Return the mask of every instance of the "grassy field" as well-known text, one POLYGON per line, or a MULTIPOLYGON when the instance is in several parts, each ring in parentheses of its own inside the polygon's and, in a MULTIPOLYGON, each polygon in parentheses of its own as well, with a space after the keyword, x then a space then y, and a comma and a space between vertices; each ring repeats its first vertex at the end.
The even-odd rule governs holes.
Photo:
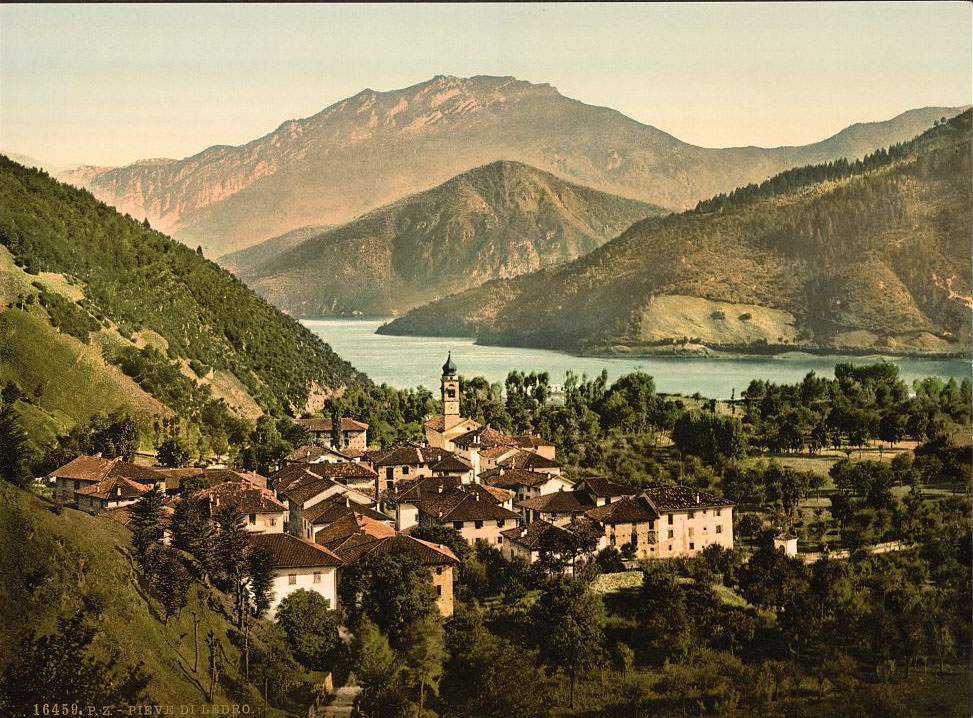
POLYGON ((91 651, 102 656, 108 647, 115 647, 128 661, 142 661, 144 671, 150 676, 147 699, 148 703, 205 705, 206 635, 212 630, 224 648, 228 688, 217 692, 215 703, 249 703, 253 715, 284 716, 290 713, 272 708, 239 676, 240 656, 230 637, 234 630, 219 609, 221 595, 197 583, 190 591, 188 606, 165 627, 161 618, 161 607, 151 598, 129 555, 130 530, 113 520, 67 509, 55 516, 44 501, 0 482, 0 573, 4 578, 0 593, 0 673, 11 659, 14 648, 30 629, 46 632, 54 629, 57 617, 70 615, 80 608, 83 593, 100 609, 99 630, 91 651), (202 619, 198 626, 200 653, 198 670, 194 672, 193 611, 202 619))

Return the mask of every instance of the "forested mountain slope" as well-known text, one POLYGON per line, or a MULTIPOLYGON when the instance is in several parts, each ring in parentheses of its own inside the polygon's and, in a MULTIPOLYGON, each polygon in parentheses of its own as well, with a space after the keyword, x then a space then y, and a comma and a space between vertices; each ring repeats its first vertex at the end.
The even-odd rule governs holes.
MULTIPOLYGON (((354 313, 377 315, 398 314, 441 296, 470 288, 497 277, 509 277, 573 260, 596 248, 639 219, 666 213, 661 208, 568 183, 550 174, 515 162, 496 162, 462 174, 433 189, 412 196, 306 240, 295 247, 243 268, 239 277, 270 302, 296 317, 354 313)), ((251 254, 264 248, 258 245, 235 256, 251 254)))
POLYGON ((682 343, 748 350, 807 348, 892 349, 910 351, 969 351, 971 296, 970 244, 971 222, 970 110, 904 144, 877 152, 862 162, 840 162, 790 171, 769 181, 700 203, 696 210, 640 222, 598 250, 570 264, 510 280, 500 280, 420 308, 382 328, 387 333, 473 334, 483 342, 597 351, 618 348, 657 350, 682 343))
POLYGON ((275 131, 241 146, 213 146, 189 158, 144 160, 119 168, 84 167, 61 176, 91 190, 97 197, 138 218, 147 217, 153 225, 193 247, 201 244, 208 255, 218 256, 303 226, 345 223, 373 209, 433 187, 469 169, 503 159, 522 162, 595 189, 675 209, 684 209, 718 192, 763 179, 790 167, 861 155, 888 144, 909 139, 943 115, 956 114, 945 108, 914 109, 884 122, 856 124, 821 142, 799 147, 710 149, 694 146, 609 108, 592 106, 564 96, 553 87, 505 77, 436 77, 411 87, 384 92, 366 90, 330 106, 312 117, 284 122, 275 131))
POLYGON ((3 268, 0 314, 0 367, 4 382, 12 380, 25 394, 33 396, 33 406, 51 413, 59 430, 93 412, 121 406, 142 414, 176 413, 194 422, 229 410, 251 416, 263 410, 278 413, 303 410, 309 399, 366 379, 313 334, 263 301, 227 272, 186 247, 94 199, 88 192, 55 182, 43 172, 27 169, 0 155, 0 258, 3 268))

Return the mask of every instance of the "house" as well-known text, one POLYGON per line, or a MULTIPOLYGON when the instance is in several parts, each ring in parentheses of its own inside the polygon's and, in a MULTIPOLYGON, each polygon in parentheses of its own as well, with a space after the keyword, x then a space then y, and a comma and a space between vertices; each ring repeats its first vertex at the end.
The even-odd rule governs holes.
POLYGON ((789 533, 784 533, 774 537, 773 541, 775 550, 782 551, 787 557, 796 557, 798 554, 798 537, 789 533))
POLYGON ((99 512, 104 510, 124 507, 135 503, 141 496, 149 491, 151 487, 131 480, 122 476, 111 476, 102 481, 88 485, 74 492, 76 505, 79 509, 99 512))
POLYGON ((468 491, 460 487, 418 500, 414 503, 419 524, 431 523, 450 526, 460 533, 466 541, 472 545, 478 540, 482 540, 491 545, 498 546, 503 542, 502 529, 519 524, 519 515, 494 501, 490 492, 468 491))
POLYGON ((393 445, 383 450, 367 453, 366 458, 373 468, 379 478, 378 487, 379 494, 395 484, 418 478, 432 475, 432 466, 441 462, 452 454, 441 448, 425 446, 408 442, 393 445))
POLYGON ((377 511, 374 505, 353 502, 347 494, 338 493, 303 510, 302 515, 304 521, 311 525, 311 535, 307 538, 315 538, 321 530, 348 515, 354 515, 364 517, 385 524, 391 528, 395 519, 377 511))
POLYGON ((157 468, 153 469, 165 477, 165 491, 167 495, 179 494, 182 489, 183 482, 198 479, 202 486, 211 487, 224 482, 239 482, 262 488, 268 488, 268 479, 257 472, 224 468, 157 468))
POLYGON ((341 450, 348 448, 358 449, 364 451, 367 447, 367 434, 368 424, 349 418, 345 417, 339 419, 338 431, 334 431, 332 418, 303 418, 293 420, 299 425, 307 429, 311 436, 313 444, 341 450), (334 444, 336 438, 340 445, 334 444))
POLYGON ((359 462, 344 461, 340 462, 325 462, 306 464, 301 463, 289 464, 271 475, 270 484, 273 489, 279 492, 292 484, 294 480, 306 481, 309 473, 321 479, 329 479, 355 490, 360 494, 369 496, 375 493, 378 476, 374 470, 359 462))
POLYGON ((156 470, 125 461, 120 458, 106 459, 99 456, 80 455, 73 460, 49 473, 47 478, 54 483, 55 498, 64 503, 74 503, 76 491, 114 477, 123 477, 150 488, 157 485, 162 491, 165 487, 165 477, 156 470))
POLYGON ((461 457, 454 454, 448 454, 430 467, 433 476, 439 476, 450 477, 459 479, 461 483, 472 483, 475 479, 473 467, 472 463, 461 457))
POLYGON ((658 544, 657 557, 664 558, 676 556, 694 556, 707 546, 714 544, 733 549, 733 524, 732 520, 733 502, 691 487, 675 486, 646 489, 641 493, 659 515, 656 525, 658 544))
POLYGON ((441 395, 443 410, 443 414, 433 416, 424 423, 424 428, 427 444, 431 447, 454 451, 453 439, 479 427, 478 422, 462 417, 460 411, 460 388, 457 368, 450 355, 442 367, 441 388, 441 395))
POLYGON ((529 563, 535 563, 540 557, 542 547, 554 545, 560 540, 567 540, 571 533, 566 529, 543 520, 539 520, 526 525, 507 529, 502 532, 504 539, 501 549, 502 554, 508 561, 518 557, 524 559, 529 563))
POLYGON ((239 481, 227 481, 199 491, 192 496, 208 501, 211 517, 219 510, 227 506, 232 507, 235 515, 244 517, 246 531, 260 533, 284 533, 288 517, 288 507, 276 498, 272 490, 258 487, 248 483, 239 481))
POLYGON ((321 545, 286 533, 261 533, 250 536, 251 547, 265 551, 270 556, 273 568, 272 595, 267 617, 273 618, 281 601, 289 594, 302 589, 319 593, 327 600, 330 608, 338 608, 337 571, 343 562, 336 554, 321 545))
POLYGON ((611 503, 604 503, 586 512, 587 517, 601 524, 604 528, 604 536, 608 546, 614 547, 620 550, 629 544, 635 558, 642 559, 659 557, 657 534, 657 522, 660 516, 651 503, 643 496, 621 498, 611 503))
POLYGON ((578 482, 575 488, 589 494, 597 506, 601 506, 607 504, 624 497, 633 495, 637 492, 630 488, 605 478, 597 477, 587 477, 578 482))
POLYGON ((351 502, 365 506, 374 505, 371 496, 323 474, 325 469, 338 465, 324 463, 307 465, 295 464, 287 466, 275 473, 271 478, 271 484, 278 497, 284 500, 288 508, 288 515, 286 532, 309 539, 314 537, 314 526, 306 517, 306 510, 332 497, 346 498, 351 502))
POLYGON ((428 568, 437 596, 437 606, 443 617, 450 617, 453 613, 453 592, 454 570, 458 563, 458 559, 449 548, 443 545, 418 539, 404 534, 397 533, 391 536, 374 538, 366 536, 351 538, 335 551, 342 559, 347 566, 368 555, 395 554, 411 556, 420 564, 428 568))
POLYGON ((504 455, 494 462, 496 466, 514 469, 521 469, 529 471, 559 475, 562 473, 562 465, 552 457, 548 457, 538 453, 521 449, 517 449, 514 453, 504 455))
POLYGON ((574 483, 568 479, 556 474, 541 473, 522 469, 508 469, 501 466, 481 474, 481 479, 485 485, 503 488, 513 491, 517 502, 532 498, 561 491, 574 489, 574 483))
POLYGON ((544 520, 559 526, 569 523, 574 517, 583 515, 589 510, 596 507, 594 499, 585 491, 573 490, 569 491, 565 490, 542 495, 532 498, 517 502, 515 506, 520 508, 530 522, 544 520))
POLYGON ((327 446, 311 445, 304 445, 293 450, 283 457, 284 465, 298 463, 337 463, 349 461, 355 462, 360 461, 365 452, 364 450, 355 448, 347 448, 339 450, 327 446))

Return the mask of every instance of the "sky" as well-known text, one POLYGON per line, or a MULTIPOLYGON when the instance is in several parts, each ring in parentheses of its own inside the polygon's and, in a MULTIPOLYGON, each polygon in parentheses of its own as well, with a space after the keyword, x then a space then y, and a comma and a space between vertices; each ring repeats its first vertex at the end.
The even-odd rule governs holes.
POLYGON ((214 144, 241 144, 266 134, 288 119, 306 117, 363 89, 390 90, 413 85, 437 75, 506 75, 556 86, 562 94, 595 105, 608 106, 696 145, 715 146, 805 144, 822 139, 855 122, 887 119, 907 109, 930 105, 957 106, 971 103, 973 8, 968 2, 827 3, 413 4, 0 5, 0 147, 56 166, 82 163, 116 165, 151 157, 186 157, 214 144))

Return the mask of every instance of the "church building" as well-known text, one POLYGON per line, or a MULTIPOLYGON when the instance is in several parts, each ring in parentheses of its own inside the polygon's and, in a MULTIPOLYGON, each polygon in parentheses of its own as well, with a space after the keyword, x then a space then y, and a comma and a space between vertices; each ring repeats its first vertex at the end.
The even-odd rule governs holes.
POLYGON ((457 368, 451 357, 451 352, 442 368, 441 391, 443 414, 435 415, 425 422, 424 427, 427 442, 429 446, 444 449, 448 451, 456 451, 452 440, 480 428, 480 423, 461 416, 460 387, 457 368))

